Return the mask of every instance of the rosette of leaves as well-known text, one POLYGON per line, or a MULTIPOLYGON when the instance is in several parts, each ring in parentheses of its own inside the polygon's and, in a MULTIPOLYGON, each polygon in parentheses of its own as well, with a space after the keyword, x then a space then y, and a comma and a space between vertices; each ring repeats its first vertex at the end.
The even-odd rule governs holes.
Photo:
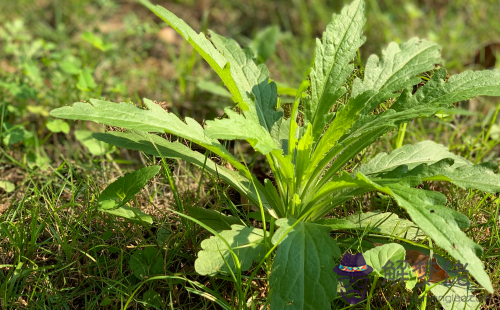
MULTIPOLYGON (((432 116, 438 112, 449 113, 454 103, 481 95, 500 96, 500 71, 468 71, 448 77, 445 68, 435 68, 440 62, 440 45, 416 38, 402 44, 390 43, 380 56, 372 55, 365 64, 363 77, 354 77, 353 60, 358 49, 365 41, 362 31, 365 21, 365 3, 361 0, 355 0, 335 15, 321 38, 317 39, 315 58, 308 78, 299 87, 289 116, 280 107, 276 84, 270 79, 267 67, 261 63, 257 64, 251 51, 240 47, 235 41, 213 33, 198 33, 169 11, 159 6, 145 4, 187 40, 219 76, 231 94, 239 110, 226 108, 224 118, 207 121, 204 127, 191 118, 182 119, 145 98, 143 109, 129 103, 115 103, 94 99, 53 110, 50 115, 60 118, 91 121, 124 128, 128 131, 93 134, 97 139, 115 146, 141 151, 156 156, 180 159, 201 167, 226 182, 272 218, 271 223, 279 227, 274 233, 270 230, 225 223, 227 229, 204 241, 195 267, 202 274, 213 275, 220 272, 238 274, 252 266, 252 261, 262 262, 276 250, 269 280, 271 309, 327 309, 336 294, 337 279, 332 270, 341 253, 330 233, 332 229, 369 229, 373 223, 363 225, 346 218, 321 219, 328 213, 354 197, 375 191, 391 196, 398 205, 406 211, 414 226, 454 259, 467 263, 467 270, 484 289, 492 293, 493 287, 481 261, 482 248, 469 239, 463 231, 470 224, 466 216, 446 206, 447 197, 438 192, 415 188, 424 181, 446 181, 465 189, 473 188, 489 192, 500 192, 500 179, 487 164, 476 165, 448 151, 444 146, 428 141, 403 146, 388 154, 380 154, 351 173, 343 170, 350 161, 384 134, 416 118, 432 116), (266 158, 275 180, 260 182, 237 157, 226 149, 219 140, 245 140, 266 158), (217 164, 204 155, 178 142, 170 142, 155 133, 169 133, 199 145, 233 166, 235 171, 217 164), (433 70, 433 76, 413 94, 414 86, 423 82, 419 75, 433 70)), ((373 229, 373 233, 392 234, 386 225, 383 231, 373 229)))

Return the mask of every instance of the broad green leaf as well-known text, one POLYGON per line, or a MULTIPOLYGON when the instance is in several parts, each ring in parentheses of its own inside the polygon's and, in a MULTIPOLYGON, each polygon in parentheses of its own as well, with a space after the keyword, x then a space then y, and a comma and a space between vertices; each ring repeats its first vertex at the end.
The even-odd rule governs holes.
POLYGON ((240 114, 229 109, 225 109, 225 113, 230 117, 225 119, 218 119, 211 121, 206 121, 206 126, 205 131, 208 137, 216 139, 230 140, 239 139, 243 139, 249 142, 255 150, 265 155, 274 150, 279 149, 269 133, 264 127, 240 114))
POLYGON ((458 169, 453 169, 453 167, 448 167, 440 171, 433 171, 431 176, 423 178, 424 181, 428 180, 431 181, 448 181, 464 189, 474 188, 483 191, 494 193, 500 192, 500 176, 487 167, 480 165, 465 165, 457 168, 458 169))
POLYGON ((254 205, 258 205, 257 190, 255 186, 259 187, 260 198, 265 209, 269 211, 272 216, 277 217, 281 214, 274 213, 271 206, 262 191, 262 187, 257 180, 252 181, 242 174, 236 171, 231 170, 216 164, 211 160, 200 153, 192 150, 179 142, 170 142, 156 135, 152 134, 137 132, 109 132, 107 133, 97 133, 93 136, 100 140, 116 146, 134 150, 142 151, 155 156, 180 159, 197 166, 203 168, 215 177, 223 180, 229 184, 235 189, 250 200, 254 205))
POLYGON ((401 245, 396 243, 390 243, 380 246, 376 247, 367 251, 362 254, 367 264, 371 266, 376 274, 389 280, 397 280, 394 274, 389 273, 392 271, 388 267, 392 265, 397 271, 400 267, 402 264, 407 273, 411 268, 410 266, 400 262, 405 260, 405 256, 406 252, 405 248, 401 245))
MULTIPOLYGON (((340 251, 334 239, 329 236, 330 228, 310 223, 300 222, 292 228, 280 243, 274 260, 270 279, 271 293, 271 309, 275 310, 284 309, 329 309, 331 300, 336 297, 337 278, 333 270, 335 266, 335 259, 340 258, 340 251)), ((276 220, 276 225, 280 227, 276 232, 272 239, 275 244, 280 240, 295 222, 293 218, 276 220)))
POLYGON ((186 139, 204 147, 227 160, 240 171, 247 171, 246 167, 230 154, 217 140, 207 137, 204 130, 201 125, 191 118, 186 118, 184 123, 174 114, 166 111, 158 105, 148 99, 144 99, 144 103, 148 110, 141 109, 132 104, 124 103, 114 103, 95 99, 91 99, 89 103, 76 102, 72 107, 68 106, 56 109, 51 111, 51 116, 55 117, 78 120, 87 120, 101 123, 106 125, 151 132, 170 133, 186 139))
POLYGON ((41 152, 40 153, 34 152, 36 151, 30 151, 32 152, 28 152, 27 157, 28 166, 32 169, 36 167, 37 167, 42 170, 47 170, 49 167, 51 161, 50 160, 46 155, 41 152))
POLYGON ((56 120, 48 121, 46 125, 46 126, 51 132, 55 133, 62 132, 66 134, 68 134, 70 129, 69 124, 60 119, 54 119, 56 120))
POLYGON ((447 105, 461 101, 470 99, 480 95, 491 96, 500 96, 500 71, 496 70, 474 71, 466 71, 451 77, 445 81, 447 74, 446 69, 442 68, 435 72, 430 81, 426 83, 423 87, 419 88, 415 94, 411 96, 411 91, 408 90, 404 92, 391 108, 397 111, 427 105, 447 106, 447 105))
MULTIPOLYGON (((240 261, 242 271, 246 271, 250 268, 253 261, 259 261, 266 255, 263 230, 252 227, 247 227, 239 225, 232 225, 230 230, 225 230, 220 233, 220 236, 225 239, 240 261)), ((232 256, 225 242, 217 236, 213 236, 201 242, 201 246, 202 250, 198 253, 198 257, 195 262, 195 268, 198 273, 202 275, 209 275, 213 276, 219 272, 229 272, 228 266, 235 272, 235 264, 232 256)))
POLYGON ((153 276, 163 274, 163 257, 160 251, 153 247, 147 247, 142 250, 136 250, 131 256, 129 260, 129 266, 133 273, 138 279, 143 280, 153 276))
POLYGON ((171 234, 171 232, 165 228, 163 227, 162 227, 157 231, 156 235, 156 239, 159 246, 163 246, 171 234))
POLYGON ((11 124, 7 122, 3 122, 3 130, 1 131, 1 135, 3 138, 3 143, 7 145, 11 145, 20 142, 30 139, 30 138, 34 136, 29 131, 25 130, 23 126, 19 125, 11 125, 11 124))
POLYGON ((152 166, 148 167, 145 167, 121 177, 106 187, 99 197, 98 202, 101 209, 109 210, 123 206, 135 196, 146 184, 152 178, 160 171, 160 166, 152 166))
POLYGON ((439 300, 442 307, 446 310, 460 309, 461 310, 476 310, 481 308, 481 303, 468 287, 460 286, 456 284, 450 287, 441 284, 437 284, 430 289, 434 296, 439 300))
POLYGON ((179 19, 176 15, 164 8, 158 5, 153 5, 145 1, 141 1, 152 11, 171 26, 175 30, 190 43, 193 47, 207 62, 211 66, 228 88, 233 97, 233 101, 239 104, 243 110, 248 110, 248 103, 244 102, 245 93, 240 92, 240 90, 232 76, 230 70, 230 65, 223 55, 218 51, 215 48, 203 33, 197 33, 181 19, 179 19))
POLYGON ((107 153, 110 149, 110 147, 108 144, 98 140, 92 137, 93 132, 86 130, 77 130, 73 133, 75 134, 75 138, 85 146, 92 155, 97 156, 103 155, 107 153))
POLYGON ((274 25, 275 26, 269 26, 258 32, 251 44, 250 47, 254 52, 259 63, 264 63, 268 59, 275 53, 276 47, 280 34, 280 30, 278 26, 274 25))
POLYGON ((248 106, 248 112, 244 108, 244 113, 247 119, 263 126, 269 133, 277 121, 283 117, 283 111, 280 110, 276 111, 277 105, 277 88, 275 82, 269 82, 269 72, 267 68, 264 64, 256 65, 253 59, 252 52, 248 49, 241 49, 239 45, 234 40, 225 38, 215 33, 211 32, 212 41, 217 48, 224 56, 230 64, 232 76, 236 82, 244 100, 248 106))
POLYGON ((231 225, 236 224, 242 225, 242 221, 238 217, 225 215, 217 211, 198 207, 184 206, 190 216, 198 220, 209 227, 216 231, 229 230, 231 229, 231 225))
POLYGON ((327 124, 331 120, 332 115, 328 113, 335 102, 345 93, 346 89, 342 87, 348 77, 352 72, 354 67, 350 63, 356 54, 359 47, 364 43, 365 39, 362 35, 362 29, 365 23, 364 7, 365 7, 364 1, 360 0, 356 0, 343 8, 340 14, 335 14, 323 35, 322 40, 317 39, 316 46, 316 52, 314 64, 310 74, 311 88, 311 95, 306 99, 305 106, 305 113, 306 121, 312 123, 312 131, 314 140, 317 141, 327 124))
POLYGON ((433 164, 443 159, 450 158, 455 160, 454 166, 456 167, 470 164, 470 162, 463 158, 450 152, 445 146, 436 143, 432 141, 423 141, 413 145, 405 145, 393 151, 389 154, 385 153, 380 153, 367 163, 360 166, 357 171, 369 176, 389 171, 404 165, 410 170, 421 164, 433 164))
POLYGON ((431 238, 433 239, 436 245, 442 248, 446 251, 454 258, 465 264, 468 264, 466 268, 473 277, 489 292, 493 292, 493 287, 481 261, 476 255, 482 255, 482 248, 469 239, 466 235, 453 220, 447 220, 430 211, 435 204, 436 192, 432 192, 401 186, 394 184, 390 184, 388 193, 392 195, 400 206, 406 209, 412 220, 416 224, 431 238))
POLYGON ((149 305, 151 305, 157 309, 162 309, 162 299, 160 294, 152 289, 148 289, 143 295, 143 301, 149 305))

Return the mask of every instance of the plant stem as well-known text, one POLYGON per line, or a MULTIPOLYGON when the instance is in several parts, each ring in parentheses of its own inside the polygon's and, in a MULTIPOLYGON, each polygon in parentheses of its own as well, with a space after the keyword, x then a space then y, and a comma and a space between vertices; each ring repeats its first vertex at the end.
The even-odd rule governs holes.
POLYGON ((407 123, 404 123, 400 124, 397 137, 395 148, 396 149, 401 147, 403 143, 404 138, 407 125, 407 123))

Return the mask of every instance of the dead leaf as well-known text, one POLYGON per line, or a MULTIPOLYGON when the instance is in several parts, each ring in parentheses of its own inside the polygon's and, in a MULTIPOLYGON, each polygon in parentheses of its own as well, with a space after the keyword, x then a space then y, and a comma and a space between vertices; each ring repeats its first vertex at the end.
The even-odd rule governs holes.
POLYGON ((427 266, 430 271, 429 282, 433 283, 437 283, 449 278, 446 272, 439 266, 435 257, 433 257, 431 265, 429 267, 429 262, 430 256, 423 253, 417 250, 406 250, 406 255, 405 260, 410 264, 412 268, 415 272, 418 278, 425 276, 427 266))

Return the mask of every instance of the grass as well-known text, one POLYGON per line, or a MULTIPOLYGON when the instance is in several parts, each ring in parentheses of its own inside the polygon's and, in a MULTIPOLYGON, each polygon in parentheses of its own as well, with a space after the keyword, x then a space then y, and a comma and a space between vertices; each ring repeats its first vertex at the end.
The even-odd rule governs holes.
MULTIPOLYGON (((230 99, 204 91, 199 82, 217 82, 206 65, 185 42, 144 8, 134 2, 33 0, 8 1, 0 3, 0 137, 0 252, 0 308, 5 309, 109 309, 157 307, 164 309, 216 309, 234 305, 237 294, 236 286, 230 278, 222 276, 212 278, 196 275, 193 265, 202 240, 210 235, 206 230, 172 212, 188 206, 206 207, 241 214, 256 226, 241 198, 224 184, 199 170, 170 160, 160 174, 131 203, 156 219, 151 226, 128 222, 96 210, 96 199, 107 184, 125 173, 151 163, 153 159, 125 150, 118 150, 76 137, 75 130, 105 130, 87 123, 71 122, 69 133, 47 130, 48 112, 53 108, 94 97, 104 97, 114 101, 139 101, 143 96, 161 101, 165 108, 200 121, 222 115, 222 107, 231 105, 230 99), (86 35, 87 30, 102 40, 86 35)), ((273 79, 296 88, 306 75, 314 49, 314 42, 330 19, 331 13, 340 9, 342 4, 318 0, 276 1, 225 1, 210 4, 200 1, 171 2, 164 5, 200 30, 209 28, 247 45, 260 29, 271 24, 279 24, 282 32, 275 54, 267 61, 273 79)), ((494 14, 500 10, 500 4, 495 1, 473 1, 457 0, 449 4, 431 1, 368 1, 367 43, 360 52, 362 59, 381 50, 390 41, 402 42, 416 35, 442 43, 445 66, 452 71, 482 67, 473 61, 487 43, 500 42, 500 23, 494 14)), ((452 115, 443 119, 421 120, 407 125, 404 144, 430 139, 448 145, 452 150, 473 161, 493 161, 498 165, 500 134, 497 116, 499 100, 480 98, 462 105, 471 115, 452 115)), ((447 194, 450 206, 470 217, 472 222, 467 234, 485 249, 484 263, 497 292, 483 309, 497 309, 500 305, 499 196, 436 184, 437 188, 447 194)), ((400 294, 411 297, 407 289, 397 286, 381 286, 379 281, 371 301, 372 309, 419 309, 420 303, 387 303, 386 298, 400 294)), ((265 279, 246 284, 244 277, 242 283, 251 287, 244 303, 253 298, 256 308, 264 307, 267 288, 265 279)), ((398 133, 392 133, 364 152, 361 161, 393 148, 398 133)), ((359 199, 345 205, 345 212, 386 207, 389 202, 375 197, 371 201, 359 199)), ((245 151, 245 145, 237 145, 256 174, 265 175, 257 158, 245 151)), ((439 308, 437 301, 428 300, 428 309, 439 308)), ((350 308, 339 299, 333 302, 338 307, 350 308)), ((266 266, 257 279, 266 278, 266 266)))

